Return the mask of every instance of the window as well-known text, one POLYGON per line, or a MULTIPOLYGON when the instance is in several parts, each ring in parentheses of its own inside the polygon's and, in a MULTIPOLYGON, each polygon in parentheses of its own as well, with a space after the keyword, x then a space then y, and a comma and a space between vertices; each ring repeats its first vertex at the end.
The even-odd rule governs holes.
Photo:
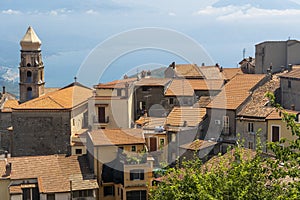
POLYGON ((254 132, 254 126, 253 122, 249 122, 248 125, 248 132, 250 132, 250 133, 254 132))
POLYGON ((47 194, 47 200, 55 200, 55 194, 47 194))
POLYGON ((144 170, 142 169, 137 169, 133 170, 130 170, 130 180, 144 180, 144 170))
POLYGON ((93 190, 77 190, 79 191, 74 191, 72 192, 73 198, 86 197, 94 197, 93 190))
POLYGON ((142 91, 150 91, 150 87, 148 86, 143 86, 142 89, 142 91))
POLYGON ((141 190, 139 191, 130 191, 126 192, 126 199, 129 200, 146 200, 147 198, 147 192, 145 190, 141 190))
POLYGON ((23 190, 23 200, 31 200, 31 189, 29 188, 25 188, 21 190, 23 190))
POLYGON ((160 146, 164 146, 165 144, 165 140, 166 139, 162 138, 160 140, 160 146))
POLYGON ((248 142, 248 148, 250 149, 254 149, 253 144, 253 142, 248 142))
POLYGON ((171 135, 171 142, 176 142, 176 135, 177 134, 173 133, 171 135))
POLYGON ((169 104, 172 105, 174 104, 174 98, 170 98, 169 100, 169 104))
POLYGON ((288 88, 291 88, 291 80, 288 80, 288 88))
POLYGON ((121 96, 121 89, 117 89, 117 96, 121 96))
POLYGON ((272 126, 271 141, 274 142, 278 142, 280 139, 280 127, 278 126, 272 126))
POLYGON ((229 116, 223 116, 223 127, 229 127, 229 116))
POLYGON ((82 154, 82 149, 76 149, 75 151, 76 155, 78 155, 82 154))
POLYGON ((98 122, 101 123, 106 123, 105 116, 105 107, 98 107, 98 122))
POLYGON ((136 151, 136 146, 131 146, 131 151, 134 152, 136 151))
POLYGON ((104 186, 104 196, 114 196, 114 186, 104 186))
POLYGON ((229 116, 223 116, 223 134, 229 134, 229 116))

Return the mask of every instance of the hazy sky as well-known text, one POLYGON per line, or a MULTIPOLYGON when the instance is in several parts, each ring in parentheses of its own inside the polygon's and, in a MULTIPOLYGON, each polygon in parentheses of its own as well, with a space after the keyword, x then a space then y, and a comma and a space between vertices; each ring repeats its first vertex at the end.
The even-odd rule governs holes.
MULTIPOLYGON (((168 1, 148 0, 108 0, 104 1, 86 0, 53 0, 49 1, 41 0, 1 0, 0 7, 0 66, 17 67, 19 62, 19 42, 25 33, 29 24, 33 27, 43 43, 42 47, 46 73, 46 81, 49 86, 61 86, 71 82, 85 59, 96 46, 114 35, 133 29, 147 27, 156 27, 176 31, 198 42, 214 61, 225 67, 236 67, 238 62, 242 59, 242 52, 245 47, 247 56, 254 56, 254 45, 265 40, 276 40, 299 39, 300 31, 299 25, 300 19, 300 0, 289 1, 279 0, 211 0, 179 0, 168 1)), ((124 65, 119 67, 127 67, 125 71, 143 65, 147 66, 148 63, 157 63, 163 65, 167 65, 173 61, 184 62, 181 58, 164 54, 151 52, 147 51, 144 54, 140 52, 136 54, 132 53, 126 58, 122 57, 123 61, 114 61, 115 65, 124 65), (142 58, 147 58, 144 64, 142 58)), ((122 74, 112 73, 102 80, 119 78, 122 74)))

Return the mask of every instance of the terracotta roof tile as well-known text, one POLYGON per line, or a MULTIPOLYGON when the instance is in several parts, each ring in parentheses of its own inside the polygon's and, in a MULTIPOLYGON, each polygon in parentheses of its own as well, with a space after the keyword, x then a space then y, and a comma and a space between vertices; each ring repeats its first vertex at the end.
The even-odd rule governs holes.
POLYGON ((172 80, 168 78, 143 78, 141 79, 134 84, 137 86, 165 86, 172 80))
POLYGON ((173 79, 166 91, 165 94, 165 96, 192 96, 194 95, 194 91, 192 86, 190 82, 186 79, 173 79))
POLYGON ((222 87, 224 82, 222 79, 190 79, 188 80, 191 86, 194 90, 221 90, 222 87))
POLYGON ((222 79, 223 81, 223 75, 220 71, 219 67, 217 66, 203 66, 199 67, 199 69, 201 72, 205 77, 205 79, 222 79))
POLYGON ((213 146, 218 143, 213 141, 212 141, 200 140, 198 139, 190 143, 185 144, 180 146, 180 148, 192 150, 196 151, 199 150, 212 146, 213 146))
POLYGON ((158 126, 164 126, 166 119, 166 118, 150 117, 140 117, 137 121, 136 119, 136 123, 142 125, 144 129, 153 129, 158 126))
POLYGON ((300 70, 299 68, 295 68, 297 69, 293 69, 292 71, 286 73, 282 73, 280 76, 280 77, 285 78, 289 78, 300 79, 300 70))
POLYGON ((108 89, 121 88, 125 88, 126 83, 130 84, 138 80, 136 79, 138 78, 129 78, 125 79, 117 80, 111 82, 105 83, 99 83, 99 84, 94 86, 95 89, 108 89))
POLYGON ((176 74, 178 77, 193 78, 204 78, 204 76, 201 72, 196 64, 176 64, 175 66, 175 70, 176 74))
POLYGON ((200 107, 204 108, 205 107, 211 102, 212 98, 209 96, 201 96, 197 102, 192 106, 195 107, 200 107))
POLYGON ((87 101, 88 98, 92 96, 92 90, 88 88, 75 84, 50 93, 44 95, 26 102, 25 102, 14 108, 15 109, 19 110, 20 109, 71 109, 76 106, 86 101, 87 101))
POLYGON ((281 120, 283 116, 283 115, 280 114, 283 112, 285 112, 289 114, 298 114, 299 112, 291 110, 283 110, 281 111, 274 109, 273 110, 266 118, 268 120, 281 120))
POLYGON ((89 131, 89 136, 94 146, 104 146, 115 145, 136 144, 144 144, 145 142, 144 135, 143 137, 142 129, 101 129, 97 130, 94 130, 90 132, 89 131))
POLYGON ((225 80, 230 80, 235 76, 238 74, 243 74, 242 70, 239 68, 223 68, 223 69, 222 73, 225 80))
MULTIPOLYGON (((98 188, 97 180, 93 178, 95 177, 90 171, 87 162, 86 157, 82 156, 81 157, 73 156, 66 157, 65 155, 51 155, 47 156, 38 156, 16 157, 8 158, 8 162, 12 164, 12 169, 11 174, 9 178, 12 180, 22 180, 32 178, 38 178, 39 189, 41 193, 66 192, 70 192, 70 180, 72 180, 74 185, 73 190, 92 189, 98 188)), ((0 165, 3 169, 3 163, 2 161, 0 165)))
POLYGON ((275 108, 266 106, 266 105, 269 101, 269 99, 264 95, 268 92, 270 92, 274 93, 276 89, 280 88, 279 79, 275 76, 273 76, 272 80, 270 80, 255 90, 253 92, 249 101, 245 106, 238 114, 238 116, 251 117, 259 117, 264 118, 268 116, 272 111, 275 108))
POLYGON ((3 112, 12 112, 12 108, 17 107, 19 105, 18 100, 12 99, 8 99, 10 100, 6 100, 3 106, 2 111, 3 112))
POLYGON ((174 107, 167 117, 166 124, 168 126, 172 126, 183 127, 185 122, 186 122, 186 126, 191 127, 197 126, 203 119, 206 113, 206 109, 204 108, 183 107, 174 107))
POLYGON ((236 110, 241 104, 245 102, 246 99, 250 96, 251 90, 256 85, 265 78, 265 75, 249 74, 239 74, 241 75, 237 75, 224 86, 222 90, 207 106, 207 108, 213 108, 236 110))

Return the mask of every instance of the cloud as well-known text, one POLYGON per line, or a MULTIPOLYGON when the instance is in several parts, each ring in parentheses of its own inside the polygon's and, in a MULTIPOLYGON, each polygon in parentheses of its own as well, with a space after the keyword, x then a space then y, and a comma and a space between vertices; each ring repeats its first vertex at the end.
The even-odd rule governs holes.
POLYGON ((49 13, 49 15, 54 16, 63 15, 67 14, 72 13, 72 10, 64 9, 66 8, 60 8, 62 9, 51 10, 49 13))
POLYGON ((256 20, 273 20, 278 18, 280 20, 289 20, 293 19, 295 20, 300 19, 300 10, 298 9, 287 9, 283 10, 271 9, 265 9, 259 8, 252 6, 249 4, 241 6, 233 6, 233 5, 222 7, 217 7, 207 6, 206 8, 199 10, 194 15, 215 17, 216 20, 223 21, 229 21, 229 22, 245 20, 250 21, 254 21, 259 22, 256 20))
POLYGON ((7 9, 9 10, 3 10, 2 12, 3 14, 7 14, 12 15, 21 14, 21 12, 17 10, 7 9))
POLYGON ((176 13, 172 12, 169 12, 168 15, 171 16, 176 16, 176 13))
POLYGON ((92 15, 100 14, 98 12, 92 9, 88 10, 84 13, 92 15))

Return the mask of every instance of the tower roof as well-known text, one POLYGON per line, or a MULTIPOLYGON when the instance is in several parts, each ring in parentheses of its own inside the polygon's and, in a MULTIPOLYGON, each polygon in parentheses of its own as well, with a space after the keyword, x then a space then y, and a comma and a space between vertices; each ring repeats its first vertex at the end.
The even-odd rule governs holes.
POLYGON ((36 34, 34 30, 31 26, 29 26, 26 33, 20 42, 21 48, 22 46, 22 50, 40 50, 41 42, 41 41, 36 34))

